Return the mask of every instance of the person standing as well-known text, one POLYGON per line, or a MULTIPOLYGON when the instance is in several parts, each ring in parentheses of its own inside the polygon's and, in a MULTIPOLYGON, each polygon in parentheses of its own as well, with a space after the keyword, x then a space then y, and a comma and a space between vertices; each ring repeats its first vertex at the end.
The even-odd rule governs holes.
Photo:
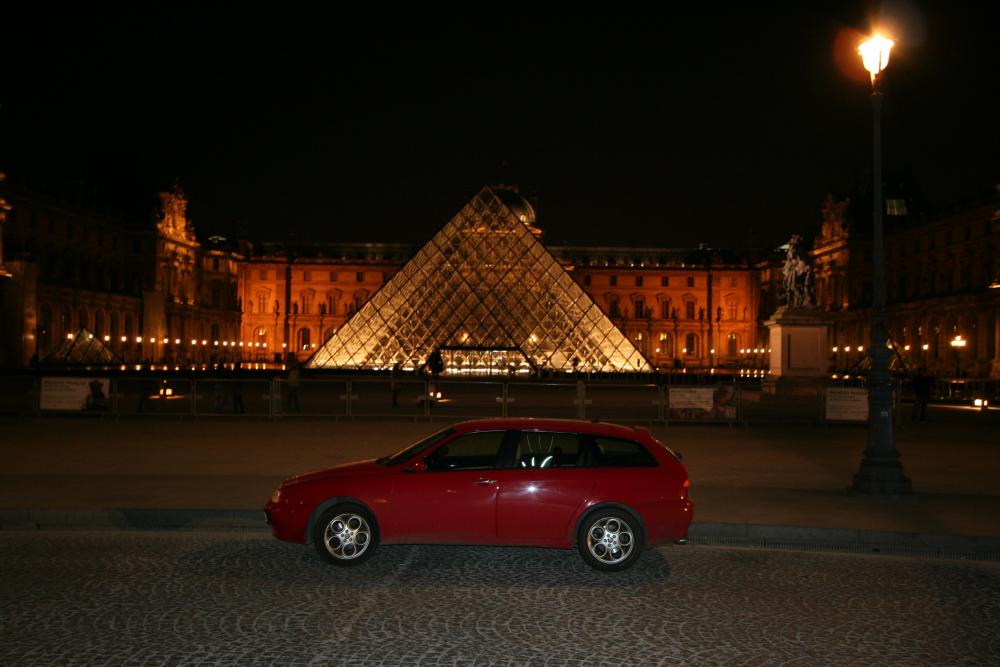
POLYGON ((912 421, 926 421, 927 406, 930 398, 931 388, 933 384, 933 377, 928 374, 926 368, 921 366, 918 370, 912 382, 914 394, 914 402, 912 416, 912 421))

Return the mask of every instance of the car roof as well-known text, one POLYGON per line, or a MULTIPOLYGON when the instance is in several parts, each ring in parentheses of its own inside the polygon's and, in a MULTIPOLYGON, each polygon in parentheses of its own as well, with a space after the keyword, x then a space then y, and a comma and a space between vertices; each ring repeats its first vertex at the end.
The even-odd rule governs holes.
POLYGON ((636 438, 641 432, 636 429, 618 424, 606 422, 565 419, 541 418, 495 418, 464 421, 454 425, 454 429, 459 432, 464 432, 486 430, 531 430, 564 431, 611 437, 636 438))

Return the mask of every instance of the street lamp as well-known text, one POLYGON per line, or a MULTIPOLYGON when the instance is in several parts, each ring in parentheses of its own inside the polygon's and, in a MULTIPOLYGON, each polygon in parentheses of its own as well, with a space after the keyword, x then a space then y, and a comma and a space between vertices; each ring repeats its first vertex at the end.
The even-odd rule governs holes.
POLYGON ((955 361, 955 374, 956 378, 961 376, 960 371, 960 354, 962 349, 966 346, 967 342, 961 335, 957 335, 949 342, 954 351, 955 361))
POLYGON ((869 424, 867 444, 859 470, 854 476, 852 487, 855 492, 873 494, 891 494, 908 493, 912 490, 911 481, 904 475, 899 454, 894 445, 892 407, 892 389, 889 369, 890 351, 887 346, 888 334, 885 311, 885 264, 882 213, 881 136, 880 121, 882 98, 881 87, 882 73, 887 65, 893 41, 877 34, 860 45, 858 50, 865 68, 871 74, 872 90, 871 97, 873 116, 873 317, 869 350, 870 364, 869 387, 869 424))

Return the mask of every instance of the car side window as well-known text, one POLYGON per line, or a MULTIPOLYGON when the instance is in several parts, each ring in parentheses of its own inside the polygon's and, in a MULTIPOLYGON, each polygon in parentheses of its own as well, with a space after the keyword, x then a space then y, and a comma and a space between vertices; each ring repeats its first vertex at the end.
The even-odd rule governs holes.
POLYGON ((586 465, 590 466, 611 467, 652 467, 658 465, 655 459, 645 447, 636 442, 628 440, 595 436, 592 441, 593 447, 588 456, 586 465))
POLYGON ((522 431, 519 436, 515 454, 514 469, 537 468, 575 467, 581 464, 579 460, 581 452, 579 437, 576 433, 570 433, 539 431, 522 431))
POLYGON ((493 469, 497 463, 497 455, 504 437, 504 431, 487 431, 471 433, 459 436, 439 447, 425 459, 426 468, 427 472, 437 472, 461 470, 493 469))

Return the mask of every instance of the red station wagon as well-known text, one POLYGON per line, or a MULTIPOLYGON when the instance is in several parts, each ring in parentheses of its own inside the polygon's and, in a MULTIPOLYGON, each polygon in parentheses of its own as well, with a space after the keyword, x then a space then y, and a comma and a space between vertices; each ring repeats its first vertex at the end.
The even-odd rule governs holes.
POLYGON ((599 570, 622 570, 634 564, 644 547, 686 538, 692 515, 688 476, 679 456, 653 438, 648 430, 598 422, 539 419, 496 419, 459 422, 391 456, 341 465, 284 480, 266 505, 266 515, 277 539, 313 544, 322 558, 336 565, 354 565, 372 556, 380 543, 505 545, 568 548, 576 546, 586 563, 599 570))

